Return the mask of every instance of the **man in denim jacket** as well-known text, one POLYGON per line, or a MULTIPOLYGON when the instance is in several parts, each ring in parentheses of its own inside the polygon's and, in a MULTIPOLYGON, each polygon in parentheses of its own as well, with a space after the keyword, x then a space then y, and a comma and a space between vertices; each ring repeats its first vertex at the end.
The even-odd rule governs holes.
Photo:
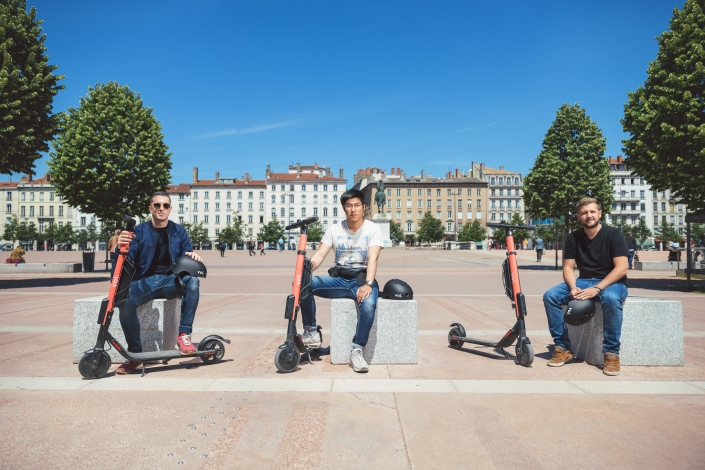
MULTIPOLYGON (((190 339, 192 326, 199 300, 199 278, 191 276, 182 277, 183 288, 176 283, 175 273, 165 274, 178 258, 185 255, 198 261, 202 260, 193 250, 188 234, 182 226, 168 220, 172 208, 169 195, 165 192, 156 192, 151 196, 149 208, 152 219, 135 227, 132 238, 127 230, 121 233, 118 242, 119 247, 131 242, 129 256, 134 262, 136 270, 130 289, 129 297, 120 309, 120 321, 127 343, 129 352, 142 352, 139 321, 136 311, 138 306, 157 298, 172 299, 182 297, 181 317, 177 342, 182 355, 195 355, 195 349, 190 339)), ((117 374, 128 374, 133 371, 140 365, 140 361, 127 361, 117 368, 117 374)))

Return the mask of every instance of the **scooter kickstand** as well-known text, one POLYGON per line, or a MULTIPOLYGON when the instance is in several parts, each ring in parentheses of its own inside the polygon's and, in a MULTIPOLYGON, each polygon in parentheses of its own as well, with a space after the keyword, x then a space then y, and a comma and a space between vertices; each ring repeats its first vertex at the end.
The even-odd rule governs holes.
POLYGON ((146 373, 145 366, 146 368, 146 361, 142 361, 142 372, 141 377, 144 377, 146 373))
POLYGON ((505 350, 503 349, 505 348, 500 348, 505 358, 508 358, 508 356, 505 350))

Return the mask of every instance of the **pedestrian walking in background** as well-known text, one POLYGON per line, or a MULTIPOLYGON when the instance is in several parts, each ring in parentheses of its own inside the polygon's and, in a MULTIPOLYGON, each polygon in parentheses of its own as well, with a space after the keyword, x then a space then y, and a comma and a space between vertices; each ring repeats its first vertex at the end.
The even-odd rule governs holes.
POLYGON ((278 244, 278 248, 279 252, 282 252, 284 247, 284 242, 282 238, 280 237, 277 243, 278 244))
POLYGON ((108 251, 110 255, 111 268, 110 277, 111 281, 113 277, 117 261, 118 254, 116 250, 118 245, 118 238, 121 232, 121 229, 116 229, 113 236, 109 239, 108 246, 108 251))
POLYGON ((544 249, 544 241, 539 237, 537 237, 535 241, 535 247, 537 258, 537 262, 541 262, 544 249))
POLYGON ((628 269, 633 269, 633 261, 637 247, 637 242, 636 238, 632 234, 632 232, 628 232, 625 238, 626 243, 629 250, 628 265, 628 269))
POLYGON ((263 243, 262 241, 259 245, 260 252, 260 256, 265 255, 266 257, 265 248, 264 241, 263 243))
POLYGON ((224 257, 224 253, 226 249, 227 245, 222 238, 219 241, 218 245, 218 249, 220 252, 221 257, 224 257))
POLYGON ((253 240, 251 239, 250 238, 248 245, 249 256, 253 256, 254 254, 256 257, 256 254, 254 250, 255 248, 255 244, 253 240))

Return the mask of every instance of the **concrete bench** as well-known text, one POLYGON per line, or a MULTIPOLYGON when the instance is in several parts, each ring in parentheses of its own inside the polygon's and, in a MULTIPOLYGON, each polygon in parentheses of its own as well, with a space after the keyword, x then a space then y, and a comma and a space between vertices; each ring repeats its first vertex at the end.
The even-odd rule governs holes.
POLYGON ((640 261, 634 261, 634 269, 642 271, 675 271, 686 267, 687 263, 686 261, 648 261, 644 262, 640 261))
POLYGON ((0 273, 4 274, 7 273, 75 273, 82 272, 82 263, 26 263, 14 264, 6 263, 4 264, 0 264, 0 273))
MULTIPOLYGON (((417 318, 417 304, 415 300, 397 301, 393 300, 379 299, 377 305, 375 318, 367 344, 364 349, 363 355, 368 364, 418 364, 417 318)), ((355 333, 358 315, 355 302, 351 299, 332 299, 331 303, 330 354, 332 364, 348 364, 350 359, 351 343, 355 333)))
MULTIPOLYGON (((662 366, 684 366, 683 314, 681 302, 644 297, 628 297, 623 308, 623 320, 621 337, 620 360, 621 365, 662 366)), ((603 343, 603 311, 598 302, 596 315, 586 324, 578 327, 567 325, 570 339, 576 357, 596 366, 605 365, 602 351, 603 343)))
MULTIPOLYGON (((168 300, 162 299, 156 299, 138 307, 137 313, 141 326, 141 338, 144 352, 175 349, 181 312, 181 299, 168 300)), ((84 352, 94 347, 99 330, 98 317, 103 296, 89 298, 76 299, 74 305, 73 348, 72 354, 74 363, 78 363, 84 352)), ((109 330, 112 335, 125 347, 127 346, 121 326, 119 316, 119 308, 116 307, 109 330)), ((109 353, 113 363, 122 363, 125 359, 115 349, 111 349, 109 353)))

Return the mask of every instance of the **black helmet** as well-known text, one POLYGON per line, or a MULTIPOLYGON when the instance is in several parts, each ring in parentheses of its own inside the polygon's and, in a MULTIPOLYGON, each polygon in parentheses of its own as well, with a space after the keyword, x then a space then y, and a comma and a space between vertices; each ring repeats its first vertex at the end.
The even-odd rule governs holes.
POLYGON ((413 300, 413 290, 407 283, 402 280, 396 279, 391 279, 385 284, 382 295, 382 298, 386 299, 395 300, 413 300))
POLYGON ((188 256, 185 255, 178 258, 172 267, 167 271, 167 275, 173 273, 179 278, 183 277, 183 275, 188 274, 192 276, 206 278, 207 274, 207 267, 201 262, 195 260, 188 256))
POLYGON ((596 303, 592 300, 579 300, 575 299, 568 302, 567 309, 564 315, 564 322, 573 326, 579 326, 588 322, 594 315, 596 311, 596 303))

